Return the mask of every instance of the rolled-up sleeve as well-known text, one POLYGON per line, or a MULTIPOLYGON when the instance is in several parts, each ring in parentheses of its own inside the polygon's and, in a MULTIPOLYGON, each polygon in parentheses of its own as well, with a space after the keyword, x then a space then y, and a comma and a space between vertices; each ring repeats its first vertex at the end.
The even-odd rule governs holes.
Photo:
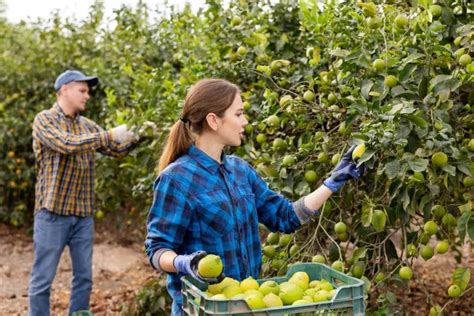
POLYGON ((104 131, 87 134, 76 135, 65 131, 60 127, 60 123, 52 116, 44 112, 42 112, 36 116, 33 125, 33 135, 38 138, 42 144, 54 150, 63 154, 78 154, 95 150, 101 147, 107 146, 109 142, 109 137, 108 133, 104 131))
POLYGON ((249 182, 251 183, 253 192, 255 196, 255 200, 259 221, 272 231, 278 231, 288 233, 293 232, 300 227, 304 219, 299 217, 295 209, 295 204, 290 201, 282 195, 277 193, 270 189, 267 183, 256 173, 255 169, 248 165, 249 182))
POLYGON ((109 137, 109 141, 102 146, 97 149, 101 154, 117 158, 121 158, 125 156, 132 150, 136 147, 137 143, 136 142, 120 143, 114 141, 109 132, 105 131, 104 129, 94 122, 88 119, 84 118, 85 119, 90 129, 98 133, 108 133, 109 137))
POLYGON ((145 243, 145 250, 152 266, 157 269, 159 268, 153 262, 153 257, 156 252, 161 249, 169 249, 178 252, 180 248, 189 225, 191 217, 191 209, 188 204, 185 195, 169 176, 161 176, 155 181, 154 188, 154 193, 153 202, 148 215, 147 226, 147 235, 145 243))

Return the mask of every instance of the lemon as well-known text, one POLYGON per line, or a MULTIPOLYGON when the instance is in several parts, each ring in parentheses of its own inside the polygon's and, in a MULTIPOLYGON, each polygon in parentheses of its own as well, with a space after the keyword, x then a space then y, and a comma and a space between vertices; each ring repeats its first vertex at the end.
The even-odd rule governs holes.
POLYGON ((240 16, 233 16, 231 20, 231 25, 236 26, 241 24, 242 20, 240 16))
POLYGON ((290 95, 284 95, 279 101, 280 106, 283 107, 284 107, 292 101, 293 101, 293 97, 290 95))
POLYGON ((292 303, 291 305, 295 306, 302 305, 306 305, 310 303, 313 303, 307 300, 301 299, 299 300, 298 300, 292 303))
POLYGON ((257 143, 261 144, 265 143, 267 138, 265 134, 261 133, 257 135, 256 138, 257 143))
POLYGON ((97 220, 101 220, 105 217, 105 213, 102 211, 100 210, 95 213, 95 217, 97 220))
POLYGON ((386 222, 387 218, 385 212, 381 210, 374 210, 373 213, 371 221, 371 223, 374 228, 377 232, 381 232, 385 230, 386 222))
POLYGON ((244 294, 245 297, 253 296, 255 295, 256 296, 260 296, 258 297, 263 298, 264 296, 259 290, 251 289, 244 292, 244 294))
POLYGON ((294 165, 295 161, 295 160, 294 156, 290 155, 288 155, 283 158, 282 165, 286 167, 290 167, 294 165))
POLYGON ((275 138, 273 142, 273 149, 276 151, 283 151, 285 150, 287 146, 286 142, 282 139, 280 138, 275 138))
POLYGON ((325 256, 323 256, 319 254, 320 255, 316 255, 312 257, 312 262, 319 263, 324 263, 322 264, 326 263, 326 261, 324 257, 325 256))
POLYGON ((291 283, 287 283, 285 286, 280 288, 280 291, 279 296, 285 305, 289 305, 303 297, 304 293, 303 289, 296 285, 291 283))
POLYGON ((315 96, 313 92, 309 90, 307 91, 303 94, 303 99, 309 102, 313 101, 315 98, 315 96))
POLYGON ((223 269, 223 265, 220 257, 216 255, 209 254, 200 260, 198 264, 198 271, 201 276, 207 278, 212 278, 217 277, 222 274, 223 269))
POLYGON ((376 275, 375 280, 378 283, 384 280, 385 278, 385 274, 382 272, 380 272, 376 275))
POLYGON ((257 295, 246 296, 245 300, 251 309, 258 309, 265 308, 266 306, 262 298, 257 295))
POLYGON ((317 162, 322 163, 326 163, 330 161, 330 159, 328 155, 329 154, 327 154, 323 152, 322 152, 318 155, 317 160, 317 162))
POLYGON ((449 242, 445 240, 443 240, 438 242, 435 249, 436 249, 436 253, 441 254, 442 254, 446 253, 449 249, 449 242))
POLYGON ((386 64, 384 60, 382 59, 377 59, 373 62, 373 66, 376 71, 380 72, 384 70, 386 66, 386 64))
POLYGON ((272 115, 268 117, 267 120, 268 125, 272 127, 278 127, 280 124, 280 118, 276 115, 272 115))
POLYGON ((242 292, 245 292, 252 289, 257 290, 259 289, 259 285, 257 281, 252 277, 250 276, 242 281, 240 284, 240 290, 241 288, 242 292))
POLYGON ((442 167, 446 166, 448 162, 448 158, 446 154, 442 152, 437 152, 433 154, 431 158, 432 164, 436 167, 442 168, 442 167))
POLYGON ((292 239, 292 235, 288 234, 283 234, 280 238, 279 242, 279 246, 281 247, 285 247, 290 243, 292 239))
POLYGON ((434 254, 434 250, 431 246, 423 245, 420 250, 420 254, 422 258, 426 261, 432 258, 434 254))
POLYGON ((471 64, 472 60, 471 56, 468 54, 463 54, 459 59, 459 63, 464 66, 466 66, 470 64, 471 64))
POLYGON ((300 249, 300 246, 296 244, 295 244, 291 246, 289 251, 290 257, 292 257, 296 255, 300 249))
POLYGON ((266 239, 266 242, 270 245, 274 245, 278 244, 280 238, 278 233, 274 233, 273 232, 269 233, 266 239))
POLYGON ((225 286, 227 287, 223 288, 222 293, 223 294, 229 299, 234 297, 239 294, 242 294, 243 292, 240 287, 240 286, 236 284, 231 284, 233 285, 225 286))
POLYGON ((335 94, 334 93, 330 93, 328 96, 328 100, 329 104, 334 104, 337 100, 337 98, 335 94))
POLYGON ((387 75, 384 81, 384 85, 390 88, 394 87, 397 83, 398 80, 397 79, 394 75, 387 75))
POLYGON ((465 187, 470 187, 474 185, 474 177, 470 177, 468 176, 463 179, 463 183, 465 187))
POLYGON ((273 293, 268 293, 263 299, 263 301, 267 308, 268 307, 270 308, 275 307, 279 307, 283 306, 283 302, 279 296, 273 293))
POLYGON ((353 276, 357 278, 361 278, 364 272, 364 267, 362 263, 358 262, 359 263, 354 264, 351 271, 353 276))
POLYGON ((214 284, 209 285, 208 290, 213 295, 221 293, 222 289, 230 285, 235 284, 239 285, 240 283, 236 280, 229 277, 225 277, 220 283, 214 284))
POLYGON ((338 165, 336 164, 340 161, 341 157, 341 154, 338 153, 334 155, 331 160, 331 164, 334 165, 338 165))
POLYGON ((376 17, 372 17, 368 18, 367 23, 370 29, 375 29, 379 28, 382 23, 382 21, 379 17, 375 16, 376 17))
POLYGON ((402 279, 409 280, 413 277, 413 273, 410 267, 404 266, 405 267, 401 267, 399 271, 399 275, 402 279))
POLYGON ((240 46, 237 51, 237 54, 241 56, 243 56, 247 54, 247 48, 243 46, 240 46))
POLYGON ((423 227, 426 234, 431 235, 429 236, 436 234, 438 230, 438 226, 435 221, 429 220, 431 221, 426 222, 423 227))
POLYGON ((306 182, 311 183, 313 183, 317 181, 317 175, 315 171, 313 170, 308 170, 307 172, 306 170, 304 177, 306 182))
POLYGON ((446 213, 446 209, 443 206, 439 205, 434 205, 431 210, 431 214, 436 217, 438 218, 442 218, 446 213))
POLYGON ((244 102, 243 103, 243 107, 244 111, 247 111, 251 109, 251 105, 250 102, 246 101, 244 102))
POLYGON ((440 16, 442 12, 442 7, 439 5, 435 5, 437 4, 430 6, 430 11, 433 16, 436 17, 440 16))
POLYGON ((290 277, 296 279, 300 279, 304 281, 304 282, 309 284, 310 280, 309 276, 306 272, 302 271, 297 271, 299 272, 296 272, 290 277))
POLYGON ((343 222, 340 222, 336 223, 334 227, 334 232, 335 230, 336 234, 341 234, 347 231, 347 225, 343 222))
POLYGON ((331 267, 336 270, 342 272, 344 271, 344 265, 342 261, 338 260, 332 263, 331 267))
POLYGON ((401 14, 395 18, 395 23, 398 28, 402 28, 406 27, 408 23, 408 19, 405 15, 401 14))
POLYGON ((458 285, 454 284, 448 288, 448 293, 449 297, 454 298, 455 298, 459 297, 462 291, 460 287, 458 285))
POLYGON ((269 258, 273 258, 276 254, 276 248, 272 245, 268 245, 263 248, 262 251, 265 256, 269 258))
POLYGON ((274 281, 270 280, 264 282, 260 285, 259 290, 264 296, 268 295, 269 293, 278 294, 280 290, 279 284, 274 281))
POLYGON ((215 294, 217 295, 213 295, 212 298, 212 299, 217 300, 228 300, 228 298, 223 294, 215 294))

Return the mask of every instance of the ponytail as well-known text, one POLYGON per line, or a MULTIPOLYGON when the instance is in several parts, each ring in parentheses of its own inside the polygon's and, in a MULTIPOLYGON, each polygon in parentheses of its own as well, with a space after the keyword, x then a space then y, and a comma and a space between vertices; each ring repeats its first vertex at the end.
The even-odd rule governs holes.
POLYGON ((167 139, 163 152, 159 160, 158 173, 164 170, 167 166, 186 153, 186 152, 191 145, 193 141, 191 134, 185 123, 181 120, 178 120, 171 128, 170 132, 167 139))

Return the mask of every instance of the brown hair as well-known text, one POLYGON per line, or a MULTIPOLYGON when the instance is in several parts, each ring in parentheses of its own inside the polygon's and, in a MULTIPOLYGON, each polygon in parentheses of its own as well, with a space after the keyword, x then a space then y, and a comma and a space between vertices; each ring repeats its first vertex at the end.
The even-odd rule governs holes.
POLYGON ((158 168, 158 172, 160 172, 186 152, 193 142, 192 132, 199 135, 207 125, 206 116, 210 113, 214 113, 219 117, 223 117, 225 111, 231 106, 236 95, 240 89, 234 84, 228 81, 220 79, 204 79, 197 82, 187 93, 180 119, 172 126, 169 134, 162 154, 159 160, 158 168))

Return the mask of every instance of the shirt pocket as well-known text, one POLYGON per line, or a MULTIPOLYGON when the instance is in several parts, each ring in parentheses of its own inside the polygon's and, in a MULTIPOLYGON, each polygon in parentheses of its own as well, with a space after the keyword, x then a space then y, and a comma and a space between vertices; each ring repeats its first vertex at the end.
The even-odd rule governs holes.
POLYGON ((234 223, 232 212, 233 205, 231 204, 227 193, 223 190, 216 190, 199 193, 196 197, 196 208, 197 214, 200 224, 200 226, 203 237, 212 238, 221 237, 224 233, 228 233, 234 223))
POLYGON ((258 225, 258 220, 256 208, 255 194, 253 192, 251 186, 247 183, 238 183, 236 186, 235 191, 238 195, 239 208, 241 212, 240 216, 243 222, 247 226, 258 225))

